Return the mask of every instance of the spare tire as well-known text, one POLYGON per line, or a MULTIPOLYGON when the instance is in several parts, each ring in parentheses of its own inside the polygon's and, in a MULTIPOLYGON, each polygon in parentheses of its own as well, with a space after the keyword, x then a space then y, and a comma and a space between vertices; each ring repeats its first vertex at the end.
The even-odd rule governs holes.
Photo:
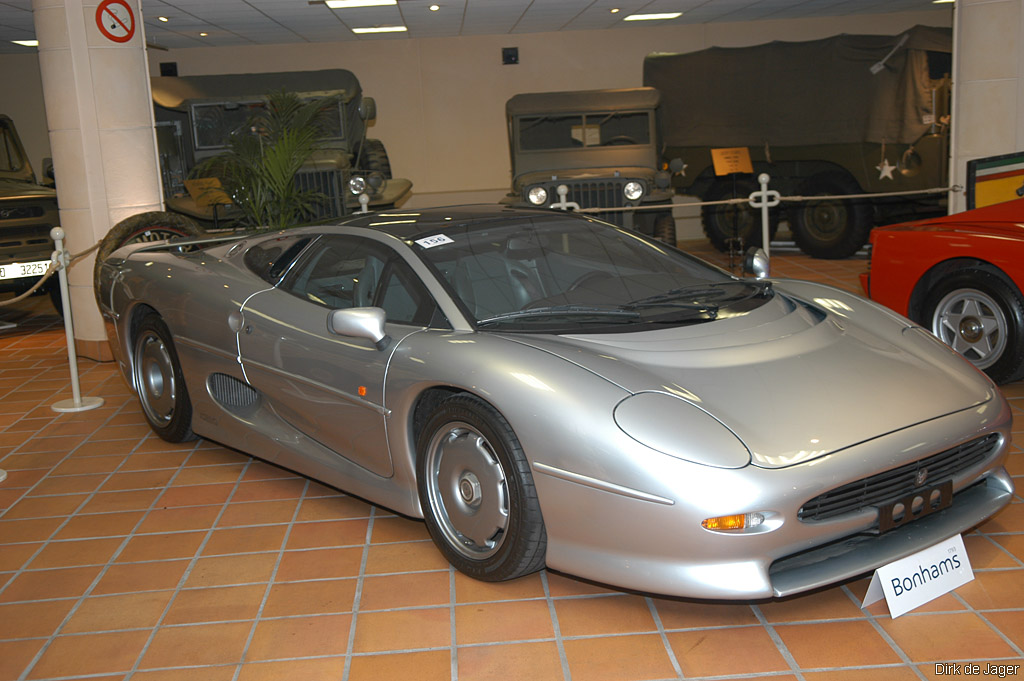
POLYGON ((163 241, 168 239, 180 237, 201 238, 206 234, 193 220, 180 214, 158 211, 152 211, 131 216, 114 225, 100 243, 94 266, 94 289, 98 292, 98 285, 100 268, 113 252, 122 246, 134 243, 163 241))

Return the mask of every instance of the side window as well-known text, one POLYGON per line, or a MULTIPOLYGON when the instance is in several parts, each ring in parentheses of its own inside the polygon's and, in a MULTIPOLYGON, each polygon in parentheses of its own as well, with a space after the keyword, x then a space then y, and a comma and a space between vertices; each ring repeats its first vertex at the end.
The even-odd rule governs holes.
POLYGON ((276 285, 291 264, 311 241, 313 237, 308 235, 284 236, 263 241, 249 248, 244 255, 244 261, 247 267, 258 276, 271 284, 276 285))
POLYGON ((382 307, 386 311, 389 322, 428 326, 435 313, 436 304, 408 265, 387 247, 368 240, 352 237, 324 237, 314 245, 282 283, 280 289, 315 304, 332 309, 374 306, 382 307))

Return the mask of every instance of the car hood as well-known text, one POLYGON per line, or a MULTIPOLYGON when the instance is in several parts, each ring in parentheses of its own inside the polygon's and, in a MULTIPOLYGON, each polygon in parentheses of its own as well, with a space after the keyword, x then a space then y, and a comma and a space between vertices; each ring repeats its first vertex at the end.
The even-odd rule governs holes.
POLYGON ((16 179, 0 177, 0 199, 27 198, 46 198, 55 200, 56 196, 56 192, 54 189, 16 179))
POLYGON ((825 287, 800 284, 811 297, 802 298, 781 294, 752 312, 699 325, 633 333, 548 336, 520 335, 515 340, 557 355, 634 393, 655 392, 668 393, 700 408, 729 428, 748 447, 753 465, 777 469, 829 454, 884 434, 982 404, 993 398, 993 384, 925 331, 863 299, 825 287))

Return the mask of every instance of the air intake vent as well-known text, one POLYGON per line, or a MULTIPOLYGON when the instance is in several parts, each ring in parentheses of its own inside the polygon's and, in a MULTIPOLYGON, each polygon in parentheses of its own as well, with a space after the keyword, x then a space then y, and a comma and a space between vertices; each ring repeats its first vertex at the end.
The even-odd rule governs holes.
POLYGON ((211 396, 222 406, 231 411, 243 411, 248 410, 260 402, 260 394, 247 384, 226 374, 216 373, 210 376, 208 380, 208 389, 211 396))

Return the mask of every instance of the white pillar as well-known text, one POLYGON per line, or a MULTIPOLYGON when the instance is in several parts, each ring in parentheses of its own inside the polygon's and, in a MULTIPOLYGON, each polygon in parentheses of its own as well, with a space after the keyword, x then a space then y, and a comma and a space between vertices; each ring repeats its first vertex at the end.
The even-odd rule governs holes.
MULTIPOLYGON (((1024 0, 958 0, 954 10, 955 41, 954 48, 954 90, 955 106, 952 119, 951 183, 965 186, 967 179, 967 162, 975 159, 1024 151, 1024 0)), ((950 213, 966 210, 966 195, 957 192, 951 201, 950 213)))
MULTIPOLYGON (((78 254, 98 241, 121 219, 140 212, 162 209, 162 196, 140 0, 32 0, 48 128, 56 178, 61 225, 67 235, 67 249, 78 254)), ((95 302, 92 283, 93 256, 69 268, 71 308, 74 316, 78 354, 98 360, 110 359, 105 330, 95 302)))

